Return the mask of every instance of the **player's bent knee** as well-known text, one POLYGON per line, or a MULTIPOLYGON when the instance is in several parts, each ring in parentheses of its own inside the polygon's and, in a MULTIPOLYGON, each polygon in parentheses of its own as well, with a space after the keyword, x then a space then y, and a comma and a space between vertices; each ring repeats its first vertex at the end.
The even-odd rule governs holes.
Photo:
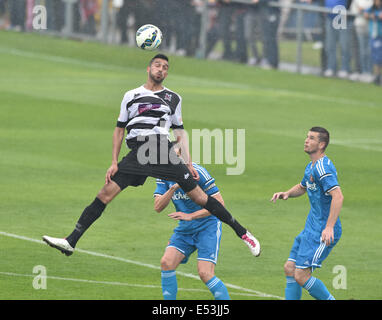
POLYGON ((200 278, 205 284, 207 282, 214 277, 214 273, 210 271, 204 270, 198 270, 200 278))
POLYGON ((161 259, 160 263, 161 267, 161 270, 166 271, 170 270, 174 270, 175 268, 175 264, 172 260, 165 256, 164 255, 161 259))
POLYGON ((104 204, 108 204, 110 202, 119 194, 121 190, 119 186, 114 182, 112 181, 110 184, 106 185, 101 189, 97 195, 97 198, 103 202, 104 204))
POLYGON ((295 277, 296 282, 302 286, 303 286, 310 277, 310 273, 309 269, 296 269, 294 275, 294 279, 295 277))
POLYGON ((288 260, 284 265, 284 272, 286 276, 292 276, 293 278, 295 271, 295 263, 291 261, 288 260))

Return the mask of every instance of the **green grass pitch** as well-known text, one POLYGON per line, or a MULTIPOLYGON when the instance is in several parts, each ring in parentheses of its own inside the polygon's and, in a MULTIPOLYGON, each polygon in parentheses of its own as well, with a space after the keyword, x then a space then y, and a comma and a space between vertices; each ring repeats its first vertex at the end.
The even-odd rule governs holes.
MULTIPOLYGON (((155 187, 155 179, 149 179, 143 187, 129 188, 118 196, 78 243, 79 251, 67 257, 40 242, 42 235, 65 236, 71 232, 84 207, 91 202, 104 183, 104 175, 111 162, 111 140, 123 93, 146 82, 146 65, 153 54, 138 49, 59 39, 41 35, 0 32, 0 299, 161 299, 159 261, 176 222, 166 217, 173 207, 160 214, 153 211, 152 193, 155 187), (34 289, 39 273, 33 273, 35 266, 44 266, 47 272, 46 289, 34 289)), ((186 129, 246 129, 245 172, 241 175, 226 175, 226 164, 204 165, 216 179, 227 206, 234 216, 257 236, 262 244, 262 255, 255 259, 229 227, 224 226, 216 275, 227 284, 232 299, 277 299, 283 297, 285 282, 283 267, 294 238, 303 227, 309 208, 307 196, 273 204, 268 201, 274 192, 282 191, 299 182, 309 158, 303 153, 303 142, 308 129, 316 125, 325 126, 331 133, 332 141, 326 153, 336 165, 345 200, 341 216, 343 231, 342 238, 320 270, 314 271, 337 299, 382 299, 382 292, 378 284, 382 279, 381 211, 382 117, 382 89, 371 85, 271 71, 225 62, 170 57, 170 71, 165 85, 183 96, 183 118, 186 129), (345 288, 336 289, 335 266, 342 266, 346 272, 345 288)), ((212 295, 197 277, 195 254, 186 265, 181 265, 178 270, 178 299, 212 299, 212 295)), ((303 299, 311 298, 304 292, 303 299)), ((123 146, 122 155, 128 150, 123 146)))

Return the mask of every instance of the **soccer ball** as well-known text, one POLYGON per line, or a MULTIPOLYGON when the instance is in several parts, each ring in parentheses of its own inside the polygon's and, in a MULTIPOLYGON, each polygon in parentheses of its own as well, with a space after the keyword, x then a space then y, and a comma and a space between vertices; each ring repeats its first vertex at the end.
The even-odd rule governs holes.
POLYGON ((142 26, 137 30, 136 35, 136 42, 138 47, 145 50, 154 50, 160 46, 162 39, 162 34, 161 30, 157 27, 153 25, 149 24, 147 24, 142 26))

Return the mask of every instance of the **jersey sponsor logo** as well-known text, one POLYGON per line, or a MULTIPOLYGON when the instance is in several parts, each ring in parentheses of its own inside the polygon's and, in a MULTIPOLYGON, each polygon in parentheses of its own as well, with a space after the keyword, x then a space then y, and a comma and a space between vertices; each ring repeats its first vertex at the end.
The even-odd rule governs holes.
POLYGON ((158 109, 162 106, 159 104, 146 103, 142 104, 139 104, 138 107, 138 113, 141 114, 146 111, 156 109, 158 109))
POLYGON ((180 192, 176 192, 172 197, 172 200, 190 200, 189 196, 186 194, 180 192))

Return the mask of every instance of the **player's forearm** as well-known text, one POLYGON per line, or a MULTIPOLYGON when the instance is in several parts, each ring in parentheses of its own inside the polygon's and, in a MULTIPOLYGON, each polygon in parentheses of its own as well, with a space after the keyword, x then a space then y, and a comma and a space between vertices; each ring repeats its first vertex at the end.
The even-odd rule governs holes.
POLYGON ((158 213, 162 211, 167 207, 170 202, 172 197, 177 189, 175 186, 172 186, 167 192, 162 195, 158 195, 155 197, 154 204, 154 210, 158 212, 158 213))
POLYGON ((118 163, 118 159, 120 152, 123 139, 124 135, 124 130, 126 129, 122 128, 116 127, 113 134, 113 138, 112 157, 112 163, 118 163))
POLYGON ((211 215, 209 211, 205 209, 200 209, 202 210, 199 210, 189 214, 188 215, 191 219, 192 220, 203 218, 208 216, 211 215))
POLYGON ((173 129, 174 135, 179 145, 181 156, 185 163, 187 164, 191 164, 192 162, 189 150, 189 145, 188 136, 185 130, 183 129, 175 129, 174 131, 173 129))
POLYGON ((289 198, 299 197, 299 196, 303 195, 306 191, 307 190, 300 185, 302 184, 298 184, 294 186, 285 193, 287 193, 289 198))
MULTIPOLYGON (((212 214, 207 210, 203 208, 204 209, 199 210, 189 214, 187 215, 192 218, 190 219, 193 220, 203 218, 208 216, 212 214)), ((213 197, 217 200, 224 206, 224 201, 220 193, 218 193, 212 196, 213 197)))
POLYGON ((330 211, 326 226, 327 227, 333 228, 338 219, 340 212, 342 208, 344 198, 340 189, 339 188, 334 190, 331 192, 332 198, 330 209, 330 211))

